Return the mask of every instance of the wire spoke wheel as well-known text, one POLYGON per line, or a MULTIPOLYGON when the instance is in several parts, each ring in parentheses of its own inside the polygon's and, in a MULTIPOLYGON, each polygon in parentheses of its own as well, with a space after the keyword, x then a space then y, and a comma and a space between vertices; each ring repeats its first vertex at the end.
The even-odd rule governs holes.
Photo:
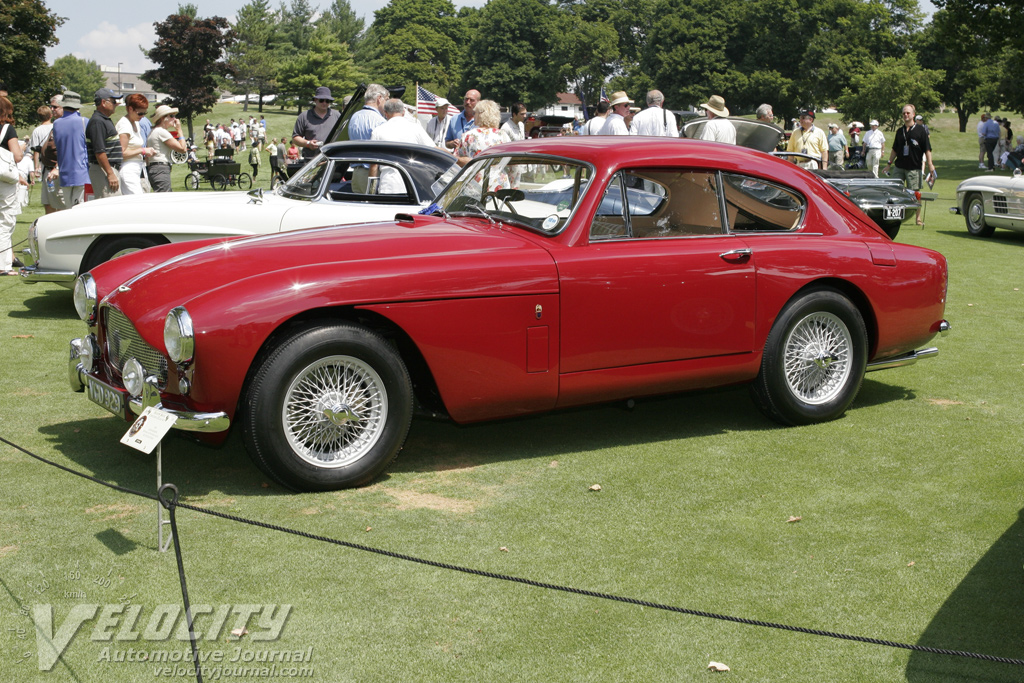
POLYGON ((302 369, 288 387, 285 395, 282 413, 286 439, 299 457, 317 467, 332 468, 345 466, 363 457, 374 447, 383 432, 388 412, 388 399, 383 381, 376 371, 365 362, 349 356, 330 356, 318 360, 302 369))
POLYGON ((801 400, 812 405, 819 405, 834 399, 848 383, 852 369, 851 360, 853 341, 850 331, 838 316, 827 312, 816 312, 800 320, 792 329, 784 344, 784 369, 786 380, 792 392, 801 400))

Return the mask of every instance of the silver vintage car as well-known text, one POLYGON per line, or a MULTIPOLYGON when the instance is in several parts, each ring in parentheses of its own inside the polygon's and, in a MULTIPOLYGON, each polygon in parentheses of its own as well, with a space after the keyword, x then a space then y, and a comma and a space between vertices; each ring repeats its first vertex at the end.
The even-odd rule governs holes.
POLYGON ((964 180, 958 187, 956 205, 950 209, 951 213, 964 215, 967 230, 971 235, 979 237, 990 237, 996 228, 1001 228, 1024 232, 1024 177, 1019 170, 1015 170, 1012 176, 981 175, 964 180))

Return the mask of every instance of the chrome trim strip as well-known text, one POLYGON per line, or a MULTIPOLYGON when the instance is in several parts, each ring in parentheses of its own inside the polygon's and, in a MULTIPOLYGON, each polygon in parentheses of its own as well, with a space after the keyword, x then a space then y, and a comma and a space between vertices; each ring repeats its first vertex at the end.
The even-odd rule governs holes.
POLYGON ((921 359, 936 356, 940 349, 933 347, 914 351, 895 357, 872 362, 867 364, 865 372, 881 370, 911 365, 921 359))
POLYGON ((73 282, 77 276, 75 272, 71 271, 62 271, 42 270, 35 266, 24 266, 19 271, 20 278, 26 283, 47 282, 73 282))

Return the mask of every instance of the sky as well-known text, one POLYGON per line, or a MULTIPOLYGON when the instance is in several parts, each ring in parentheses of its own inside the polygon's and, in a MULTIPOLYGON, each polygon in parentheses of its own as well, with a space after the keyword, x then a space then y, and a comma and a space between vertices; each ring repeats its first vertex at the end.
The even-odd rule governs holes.
MULTIPOLYGON (((113 0, 103 3, 84 2, 80 0, 43 0, 49 9, 67 20, 57 31, 58 44, 47 52, 47 62, 68 54, 116 69, 119 62, 123 72, 138 73, 154 66, 143 56, 139 46, 151 47, 155 39, 153 24, 166 18, 179 4, 174 0, 169 3, 151 3, 144 0, 113 0), (100 19, 99 14, 103 14, 108 18, 100 19)), ((234 22, 234 14, 248 0, 192 0, 199 8, 200 16, 223 16, 234 22)), ((386 5, 388 0, 350 0, 351 8, 369 24, 373 21, 373 12, 386 5)), ((457 7, 466 5, 481 6, 485 0, 453 0, 457 7)), ((930 15, 935 9, 928 0, 919 0, 922 9, 930 15)), ((311 5, 328 5, 327 1, 321 3, 311 0, 311 5)), ((279 6, 279 0, 270 3, 273 8, 279 6)))
MULTIPOLYGON (((58 44, 47 51, 47 61, 52 64, 55 59, 69 54, 117 69, 119 61, 123 72, 138 73, 154 66, 143 56, 139 46, 152 47, 155 40, 153 24, 163 20, 181 4, 176 0, 161 2, 114 0, 102 3, 86 2, 82 0, 43 0, 48 9, 66 20, 57 31, 58 44)), ((199 16, 222 16, 233 22, 236 11, 249 0, 191 0, 199 9, 199 16)), ((387 4, 388 0, 350 0, 351 8, 369 24, 373 21, 373 12, 387 4)), ((453 0, 456 7, 467 5, 480 6, 484 0, 453 0)), ((326 7, 331 0, 310 0, 310 5, 326 7)), ((274 9, 280 5, 280 0, 272 0, 270 4, 274 9)))

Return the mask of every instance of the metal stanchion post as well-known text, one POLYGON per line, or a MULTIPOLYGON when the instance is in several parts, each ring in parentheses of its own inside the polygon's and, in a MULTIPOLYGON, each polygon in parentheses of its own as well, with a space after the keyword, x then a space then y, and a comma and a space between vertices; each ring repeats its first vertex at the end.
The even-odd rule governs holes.
MULTIPOLYGON (((167 540, 164 541, 163 527, 172 523, 168 519, 164 519, 164 507, 158 500, 157 504, 158 520, 158 548, 159 552, 166 552, 173 540, 173 533, 168 533, 167 540)), ((162 441, 156 445, 156 482, 158 491, 162 488, 162 441)))

